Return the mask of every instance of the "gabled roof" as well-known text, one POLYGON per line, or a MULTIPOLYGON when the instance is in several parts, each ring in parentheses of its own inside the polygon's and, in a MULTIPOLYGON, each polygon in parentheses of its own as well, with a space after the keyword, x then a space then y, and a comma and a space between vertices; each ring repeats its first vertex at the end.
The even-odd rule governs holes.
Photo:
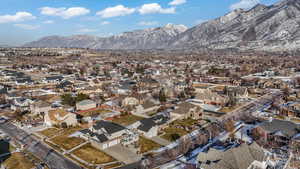
POLYGON ((281 131, 281 133, 288 137, 292 137, 299 133, 300 129, 300 125, 289 121, 281 120, 273 119, 275 120, 270 121, 266 121, 261 124, 260 127, 269 133, 276 133, 280 131, 281 131))
POLYGON ((185 114, 189 112, 190 110, 191 109, 195 107, 200 107, 198 106, 197 106, 188 102, 184 102, 177 105, 178 109, 177 107, 173 112, 173 113, 180 114, 185 114))
POLYGON ((104 129, 108 134, 112 134, 123 130, 126 129, 126 128, 118 124, 111 122, 100 120, 102 121, 97 121, 95 125, 92 127, 96 130, 99 130, 104 129))
POLYGON ((152 127, 156 126, 156 124, 152 119, 148 118, 145 118, 139 121, 141 124, 137 129, 142 130, 140 131, 148 132, 152 127))
POLYGON ((252 145, 243 144, 237 147, 231 148, 227 150, 219 150, 211 148, 208 152, 203 152, 198 155, 198 159, 201 163, 201 168, 206 169, 247 169, 252 162, 256 160, 257 161, 262 161, 264 157, 264 152, 256 143, 250 144, 252 145))

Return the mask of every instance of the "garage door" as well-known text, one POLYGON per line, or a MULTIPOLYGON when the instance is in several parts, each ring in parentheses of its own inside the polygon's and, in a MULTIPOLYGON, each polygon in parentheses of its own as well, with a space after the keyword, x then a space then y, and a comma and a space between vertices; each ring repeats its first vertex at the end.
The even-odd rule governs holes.
POLYGON ((118 140, 114 140, 110 142, 109 143, 109 147, 113 146, 114 145, 118 144, 118 140))

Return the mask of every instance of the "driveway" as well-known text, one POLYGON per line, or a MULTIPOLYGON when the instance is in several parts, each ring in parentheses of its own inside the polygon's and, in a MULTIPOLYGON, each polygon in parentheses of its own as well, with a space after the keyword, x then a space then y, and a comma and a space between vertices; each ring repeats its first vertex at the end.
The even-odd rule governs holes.
POLYGON ((123 145, 118 144, 118 145, 113 146, 103 150, 106 153, 113 157, 119 161, 121 161, 127 164, 133 163, 139 161, 141 159, 141 155, 134 153, 127 148, 122 146, 123 145))
POLYGON ((169 141, 158 136, 156 136, 149 139, 151 139, 151 140, 161 145, 166 146, 172 143, 170 142, 169 141))

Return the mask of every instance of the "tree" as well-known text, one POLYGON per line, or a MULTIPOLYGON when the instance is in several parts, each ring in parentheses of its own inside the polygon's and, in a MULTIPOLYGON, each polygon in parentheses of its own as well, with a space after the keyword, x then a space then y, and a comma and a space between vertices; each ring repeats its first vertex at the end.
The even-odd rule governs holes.
POLYGON ((176 133, 172 133, 174 134, 171 134, 171 140, 174 141, 175 141, 180 138, 180 135, 176 133))
POLYGON ((166 97, 164 89, 162 88, 159 93, 159 101, 162 102, 166 102, 166 97))

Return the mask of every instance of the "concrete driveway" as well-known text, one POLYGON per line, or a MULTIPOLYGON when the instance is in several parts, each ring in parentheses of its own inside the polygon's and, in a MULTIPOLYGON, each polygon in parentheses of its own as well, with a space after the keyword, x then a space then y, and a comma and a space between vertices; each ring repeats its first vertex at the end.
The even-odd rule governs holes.
POLYGON ((139 155, 133 152, 127 148, 122 146, 122 145, 119 144, 108 148, 104 150, 103 151, 113 157, 119 161, 121 161, 125 163, 125 164, 129 164, 140 160, 141 159, 141 155, 139 155))

